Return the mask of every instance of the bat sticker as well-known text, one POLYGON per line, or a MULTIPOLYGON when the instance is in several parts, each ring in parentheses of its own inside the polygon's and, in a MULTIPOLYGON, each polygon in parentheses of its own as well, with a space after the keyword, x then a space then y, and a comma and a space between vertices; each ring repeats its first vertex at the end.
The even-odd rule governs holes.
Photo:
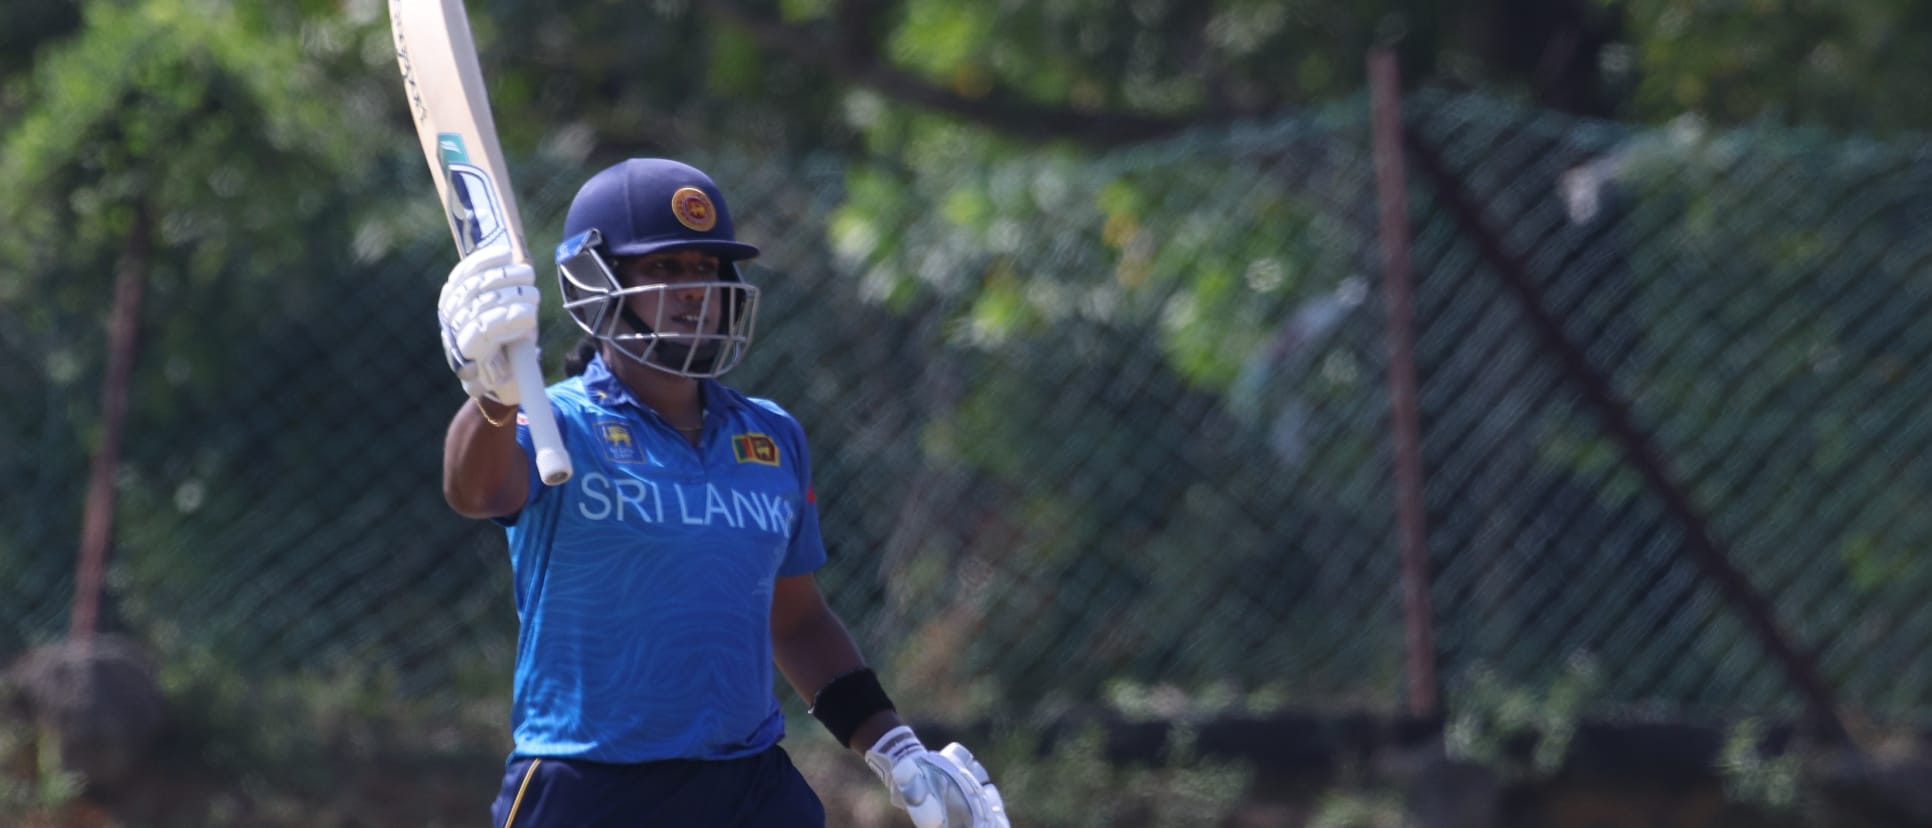
POLYGON ((442 132, 438 137, 444 179, 448 184, 448 217, 458 239, 461 254, 466 256, 477 249, 509 243, 509 226, 492 178, 481 169, 471 164, 460 135, 442 132))

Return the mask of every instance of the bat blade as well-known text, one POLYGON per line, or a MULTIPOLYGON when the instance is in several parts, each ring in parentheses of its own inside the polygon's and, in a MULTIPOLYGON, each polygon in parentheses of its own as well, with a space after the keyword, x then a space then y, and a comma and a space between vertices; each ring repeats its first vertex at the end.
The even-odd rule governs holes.
MULTIPOLYGON (((460 258, 482 248, 507 245, 518 263, 530 262, 516 205, 462 0, 389 0, 395 49, 410 113, 460 258)), ((540 478, 549 486, 567 481, 573 472, 544 392, 543 377, 534 343, 523 342, 511 347, 511 363, 534 445, 540 478)))

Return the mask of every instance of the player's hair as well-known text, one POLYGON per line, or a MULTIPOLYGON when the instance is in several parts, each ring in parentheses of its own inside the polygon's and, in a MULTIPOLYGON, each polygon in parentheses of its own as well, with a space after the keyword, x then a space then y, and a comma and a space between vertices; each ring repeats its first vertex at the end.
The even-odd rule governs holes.
POLYGON ((571 377, 581 376, 586 370, 589 364, 598 352, 598 340, 594 337, 586 335, 564 356, 563 367, 565 375, 571 377))

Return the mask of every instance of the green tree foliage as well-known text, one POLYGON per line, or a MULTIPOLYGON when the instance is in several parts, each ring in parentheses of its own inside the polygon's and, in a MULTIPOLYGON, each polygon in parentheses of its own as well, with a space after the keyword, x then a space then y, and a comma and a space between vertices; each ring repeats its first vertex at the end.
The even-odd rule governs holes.
MULTIPOLYGON (((330 257, 323 233, 342 230, 353 183, 370 178, 373 159, 360 148, 343 114, 374 111, 327 80, 330 59, 340 62, 345 31, 322 20, 305 27, 299 15, 215 14, 186 0, 90 4, 82 27, 72 37, 44 50, 30 77, 14 79, 23 113, 6 131, 0 173, 9 182, 0 209, 9 230, 0 249, 9 274, 0 286, 8 300, 13 334, 33 338, 56 383, 80 381, 84 372, 68 368, 99 361, 98 328, 113 275, 130 242, 137 210, 154 215, 151 297, 163 310, 175 295, 230 290, 242 316, 279 304, 301 304, 317 281, 282 276, 345 263, 330 257)), ((218 372, 195 369, 221 357, 205 351, 221 340, 205 336, 207 320, 172 320, 163 311, 146 331, 152 350, 187 360, 174 370, 147 375, 158 384, 140 397, 166 405, 166 386, 203 392, 219 382, 218 372)))
MULTIPOLYGON (((886 468, 998 493, 984 513, 942 515, 970 553, 1048 564, 1115 549, 1084 572, 1092 600, 1132 604, 1175 573, 1201 528, 1386 525, 1374 491, 1354 485, 1333 503, 1303 504, 1268 495, 1273 471, 1360 468, 1373 446, 1307 439, 1322 424, 1375 413, 1322 408, 1372 384, 1378 343, 1321 340, 1335 314, 1359 313, 1372 264, 1337 251, 1360 248, 1371 184, 1359 103, 1366 50, 1394 43, 1413 81, 1487 88, 1577 112, 1667 120, 1691 110, 1718 124, 1766 118, 1858 128, 1925 127, 1924 49, 1932 12, 1910 0, 1716 2, 1712 0, 1371 2, 1147 0, 959 3, 954 0, 597 0, 564 4, 474 0, 469 5, 512 163, 558 175, 518 180, 558 197, 583 169, 629 155, 795 160, 826 151, 840 159, 836 181, 798 181, 740 203, 751 214, 806 190, 834 190, 833 206, 749 220, 792 226, 826 262, 771 262, 779 270, 833 265, 845 294, 877 319, 940 308, 948 322, 908 350, 958 381, 920 394, 923 419, 880 440, 918 451, 886 468), (1107 410, 1152 420, 1152 392, 1194 414, 1151 434, 1087 434, 1070 454, 1061 436, 1004 416, 1020 401, 1063 398, 1082 365, 1107 410), (1105 464, 1153 466, 1170 452, 1189 459, 1137 493, 1054 487, 1105 464), (1202 496, 1205 470, 1231 468, 1257 494, 1237 503, 1202 496), (1180 142, 1210 128, 1227 151, 1173 176, 1180 142), (1243 154, 1243 129, 1293 152, 1243 154), (1283 113, 1299 113, 1307 134, 1271 134, 1283 113), (1142 145, 1097 162, 1095 150, 1142 145)), ((126 558, 126 576, 147 585, 206 579, 163 596, 229 590, 249 596, 233 612, 300 626, 272 592, 314 573, 241 567, 244 554, 304 542, 366 555, 372 533, 469 540, 430 498, 401 505, 359 491, 333 461, 369 437, 368 419, 393 427, 391 470, 431 493, 437 423, 446 412, 360 405, 393 387, 449 387, 428 332, 412 349, 390 349, 374 332, 426 325, 427 299, 448 259, 400 101, 381 2, 234 3, 221 0, 24 0, 9 5, 0 58, 0 346, 32 359, 0 365, 0 379, 56 402, 35 413, 37 441, 0 459, 45 492, 78 492, 80 461, 99 438, 96 399, 109 285, 144 212, 154 218, 134 431, 205 436, 186 452, 131 453, 123 541, 170 552, 126 558), (236 397, 232 379, 265 360, 302 374, 272 394, 236 397), (357 275, 379 269, 423 274, 409 285, 366 285, 357 275), (210 430, 207 417, 243 407, 269 415, 210 430)), ((1071 626, 1128 665, 1161 658, 1238 659, 1130 611, 1080 620, 1044 592, 1008 623, 1071 626)), ((67 542, 77 514, 40 514, 0 542, 0 558, 67 542)), ((535 250, 556 229, 527 216, 535 250)), ((1258 595, 1308 584, 1233 583, 1258 595)), ((347 573, 371 561, 346 554, 332 564, 347 573)), ((1736 240, 1709 237, 1713 255, 1730 255, 1736 240)), ((1859 554, 1877 580, 1890 559, 1859 554)), ((1786 255, 1753 249, 1737 266, 1786 255)), ((428 552, 407 573, 435 571, 428 552)), ((1165 599, 1206 604, 1207 592, 1165 599)))
POLYGON ((1653 119, 1693 111, 1721 124, 1754 121, 1867 130, 1925 129, 1932 126, 1932 90, 1922 80, 1932 72, 1932 55, 1917 47, 1932 31, 1932 6, 1913 0, 1841 0, 1833 3, 1794 0, 1615 0, 1630 30, 1629 55, 1616 58, 1635 62, 1637 111, 1653 119))
MULTIPOLYGON (((25 363, 8 375, 9 397, 49 401, 23 445, 0 458, 69 512, 39 516, 19 535, 0 541, 0 557, 71 545, 85 460, 100 444, 100 385, 114 278, 125 267, 143 274, 145 293, 128 431, 134 435, 122 471, 121 543, 144 551, 125 560, 137 581, 167 581, 180 571, 197 571, 194 547, 210 539, 178 527, 180 516, 206 508, 211 530, 251 509, 246 486, 222 488, 229 496, 204 503, 209 480, 239 481, 263 459, 256 446, 267 425, 219 428, 219 415, 266 402, 233 396, 234 379, 265 359, 305 368, 336 344, 327 311, 342 279, 364 265, 355 243, 359 222, 385 206, 383 171, 410 146, 398 140, 368 144, 362 123, 390 124, 391 90, 363 58, 371 21, 340 18, 318 5, 234 4, 193 0, 88 3, 71 29, 55 8, 42 21, 31 67, 5 78, 7 121, 0 142, 0 224, 0 340, 25 363), (154 435, 200 435, 182 452, 154 435)), ((326 388, 305 381, 290 386, 292 405, 328 412, 326 388)), ((58 593, 23 579, 17 584, 39 601, 58 593)), ((309 441, 291 449, 325 451, 326 445, 309 441)))

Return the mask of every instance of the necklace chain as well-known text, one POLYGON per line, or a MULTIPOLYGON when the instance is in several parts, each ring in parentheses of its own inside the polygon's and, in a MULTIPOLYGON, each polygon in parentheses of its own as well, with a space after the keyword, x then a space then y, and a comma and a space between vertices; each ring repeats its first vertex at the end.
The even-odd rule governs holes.
POLYGON ((702 433, 705 425, 709 420, 709 413, 700 406, 699 411, 699 423, 694 426, 682 426, 678 425, 662 411, 655 411, 660 421, 682 434, 689 435, 697 435, 702 433))

